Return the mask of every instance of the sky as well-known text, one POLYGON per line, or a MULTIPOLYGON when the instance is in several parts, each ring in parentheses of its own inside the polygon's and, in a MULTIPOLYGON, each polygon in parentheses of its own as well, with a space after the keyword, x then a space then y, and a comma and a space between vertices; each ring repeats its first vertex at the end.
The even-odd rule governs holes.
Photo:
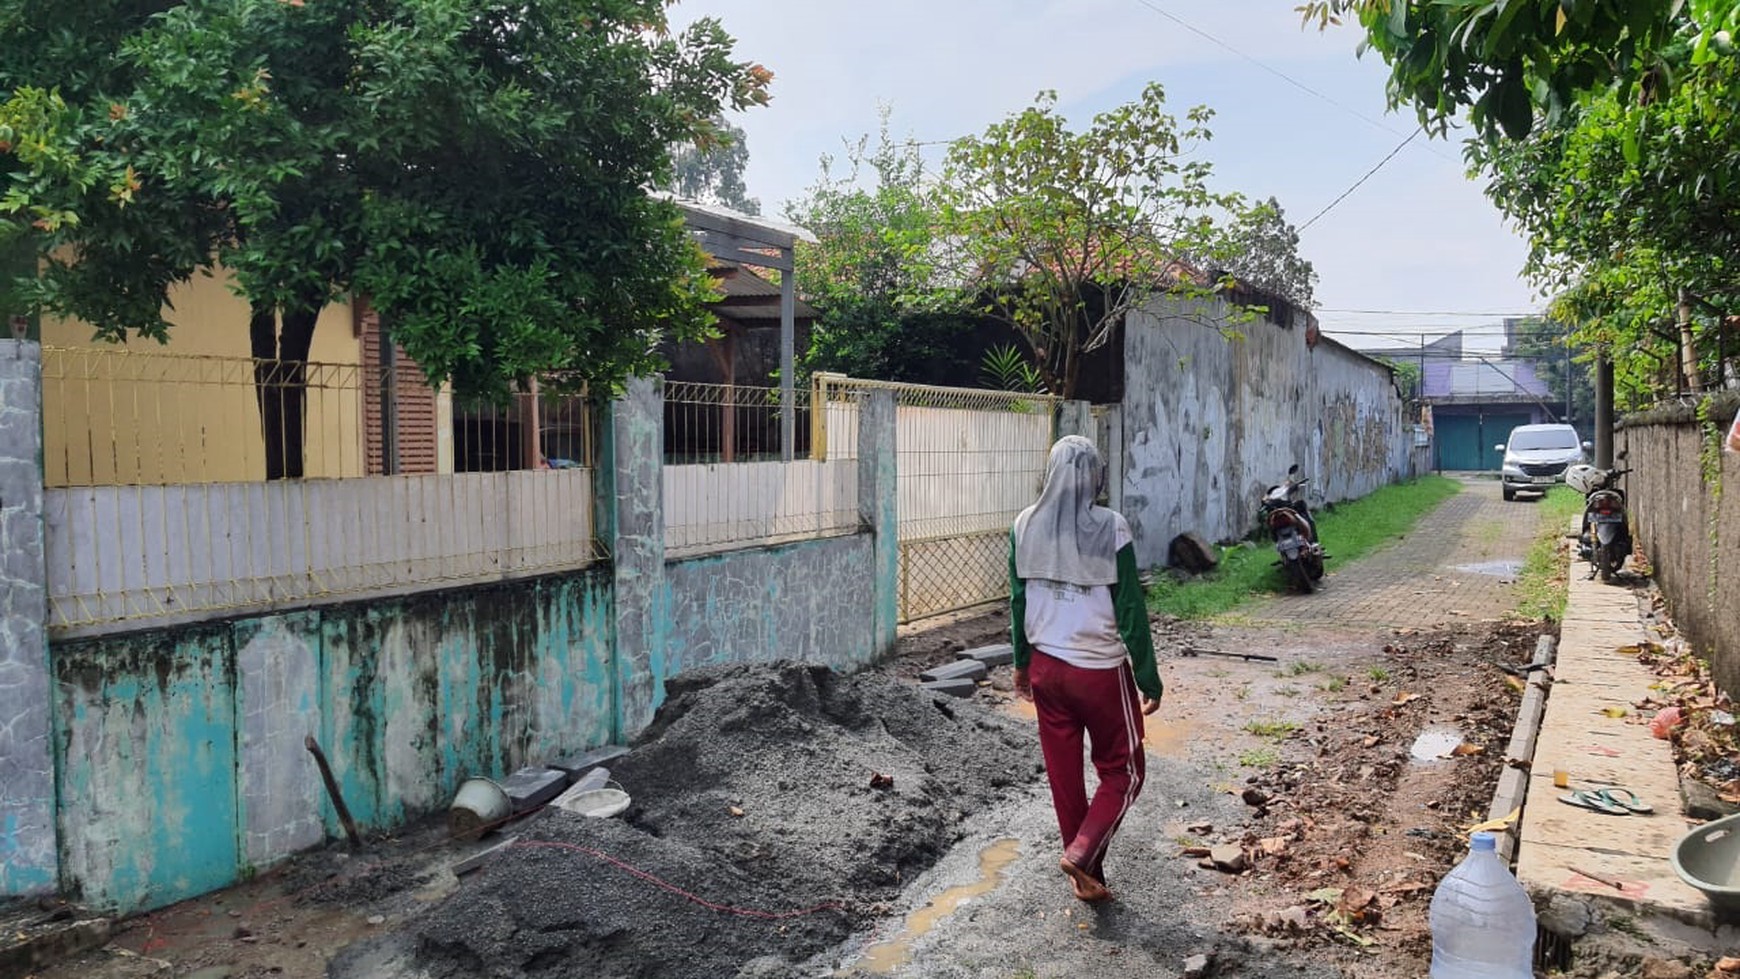
MULTIPOLYGON (((841 156, 847 141, 877 131, 880 105, 888 105, 893 136, 929 143, 974 133, 1030 104, 1040 90, 1056 90, 1060 109, 1079 127, 1104 110, 1134 99, 1149 82, 1160 81, 1176 115, 1202 103, 1215 111, 1207 157, 1214 163, 1216 187, 1259 199, 1276 196, 1290 221, 1300 225, 1338 197, 1400 145, 1416 127, 1411 110, 1387 112, 1384 91, 1387 70, 1375 53, 1356 58, 1357 33, 1351 28, 1302 29, 1295 0, 886 0, 681 0, 670 14, 678 27, 701 16, 718 18, 737 40, 737 55, 773 70, 772 103, 731 117, 747 133, 749 193, 774 217, 817 179, 821 155, 841 156)), ((1536 311, 1542 303, 1519 273, 1527 248, 1465 173, 1454 132, 1452 142, 1420 135, 1302 233, 1301 251, 1322 277, 1316 295, 1324 331, 1353 346, 1401 346, 1466 327, 1470 347, 1496 348, 1499 317, 1536 311)), ((944 147, 924 146, 927 161, 940 162, 944 147)))

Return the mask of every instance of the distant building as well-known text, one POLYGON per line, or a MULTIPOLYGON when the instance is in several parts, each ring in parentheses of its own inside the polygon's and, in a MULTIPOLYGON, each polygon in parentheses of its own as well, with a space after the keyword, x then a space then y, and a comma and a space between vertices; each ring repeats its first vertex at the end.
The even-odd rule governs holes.
POLYGON ((1493 447, 1507 440, 1510 430, 1519 425, 1549 422, 1559 420, 1546 403, 1549 396, 1546 384, 1539 378, 1531 361, 1497 360, 1478 357, 1460 360, 1425 360, 1421 398, 1430 408, 1434 425, 1435 467, 1440 470, 1497 470, 1503 455, 1493 447))

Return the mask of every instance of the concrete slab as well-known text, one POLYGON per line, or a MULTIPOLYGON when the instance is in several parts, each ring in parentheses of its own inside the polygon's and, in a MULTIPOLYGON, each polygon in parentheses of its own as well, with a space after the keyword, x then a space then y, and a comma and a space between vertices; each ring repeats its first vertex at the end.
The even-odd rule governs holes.
POLYGON ((629 747, 612 745, 592 749, 583 753, 550 762, 546 767, 563 771, 571 784, 591 769, 605 765, 629 752, 629 747))
POLYGON ((488 861, 516 842, 518 835, 508 837, 494 845, 483 848, 450 866, 455 877, 461 877, 477 870, 484 866, 488 861))
POLYGON ((106 917, 91 916, 71 906, 45 911, 34 905, 20 905, 15 908, 4 909, 0 917, 4 930, 0 930, 0 976, 25 976, 107 944, 113 923, 106 917))
POLYGON ((601 767, 597 767, 590 770, 575 780, 570 789, 576 793, 607 787, 610 780, 610 769, 601 767))
POLYGON ((924 671, 920 675, 920 679, 927 682, 934 682, 956 680, 967 680, 976 681, 985 677, 988 672, 986 664, 975 659, 963 659, 940 665, 924 671))
POLYGON ((1671 850, 1688 829, 1670 743, 1653 737, 1632 705, 1649 696, 1655 674, 1618 648, 1639 643, 1645 636, 1633 592, 1584 578, 1587 566, 1574 563, 1554 675, 1528 781, 1516 870, 1518 878, 1539 901, 1565 895, 1582 901, 1610 903, 1641 915, 1659 914, 1713 934, 1719 926, 1707 899, 1678 879, 1671 865, 1671 850), (1578 789, 1597 789, 1609 786, 1627 787, 1656 808, 1654 815, 1612 816, 1564 804, 1558 798, 1578 789), (1556 788, 1551 781, 1555 765, 1567 770, 1570 788, 1556 788), (1581 873, 1620 882, 1617 888, 1581 873), (1610 708, 1624 708, 1625 716, 1609 716, 1610 708))
POLYGON ((567 787, 568 779, 565 773, 555 769, 536 767, 528 767, 516 771, 500 783, 512 802, 516 814, 540 807, 553 799, 567 787))
POLYGON ((958 660, 975 660, 989 667, 1013 664, 1013 647, 1009 644, 999 644, 961 651, 956 654, 958 660))
POLYGON ((919 684, 920 689, 929 692, 948 695, 963 699, 972 697, 978 688, 975 680, 964 678, 924 682, 919 684))
POLYGON ((1704 896, 1675 877, 1660 874, 1658 858, 1619 853, 1597 853, 1581 847, 1544 845, 1525 841, 1518 858, 1518 877, 1535 897, 1558 892, 1615 905, 1634 912, 1660 914, 1712 932, 1720 926, 1709 903, 1704 896), (1584 875, 1584 871, 1621 884, 1619 888, 1584 875))

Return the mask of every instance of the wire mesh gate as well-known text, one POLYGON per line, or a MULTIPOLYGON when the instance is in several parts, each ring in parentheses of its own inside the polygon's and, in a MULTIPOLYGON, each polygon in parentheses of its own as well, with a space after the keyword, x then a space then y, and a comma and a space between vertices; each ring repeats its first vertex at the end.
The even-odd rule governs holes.
POLYGON ((818 373, 812 377, 811 403, 816 407, 812 454, 817 459, 856 458, 857 408, 864 392, 890 390, 896 401, 899 538, 899 618, 902 623, 1007 597, 1007 535, 1015 516, 1038 496, 1053 435, 1057 397, 1022 393, 940 387, 856 379, 818 373))

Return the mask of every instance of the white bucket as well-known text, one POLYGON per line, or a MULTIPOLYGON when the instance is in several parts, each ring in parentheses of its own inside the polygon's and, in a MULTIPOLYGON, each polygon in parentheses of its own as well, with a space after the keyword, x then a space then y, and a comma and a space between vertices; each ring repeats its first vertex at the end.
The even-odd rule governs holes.
POLYGON ((509 818, 512 810, 511 800, 505 790, 493 780, 474 776, 461 783, 449 811, 449 828, 453 836, 474 839, 481 838, 509 818))

